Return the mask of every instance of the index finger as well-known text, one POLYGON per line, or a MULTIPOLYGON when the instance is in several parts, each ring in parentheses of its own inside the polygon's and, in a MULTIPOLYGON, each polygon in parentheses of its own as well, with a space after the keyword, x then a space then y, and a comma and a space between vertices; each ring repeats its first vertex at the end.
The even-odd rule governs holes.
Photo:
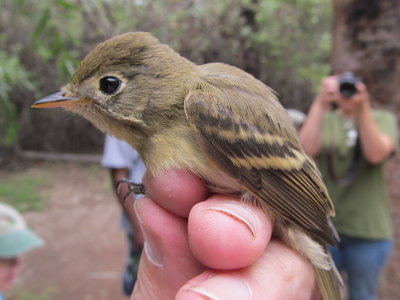
POLYGON ((208 192, 204 183, 198 176, 184 170, 176 169, 172 169, 156 176, 152 176, 147 171, 143 179, 143 182, 149 195, 157 204, 175 214, 182 217, 188 217, 191 208, 197 203, 205 200, 208 196, 208 192))

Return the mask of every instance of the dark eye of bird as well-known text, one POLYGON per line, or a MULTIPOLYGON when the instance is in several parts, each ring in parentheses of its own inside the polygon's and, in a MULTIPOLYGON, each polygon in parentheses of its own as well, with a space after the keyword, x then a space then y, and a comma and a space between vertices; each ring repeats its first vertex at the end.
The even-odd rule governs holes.
POLYGON ((114 77, 102 77, 104 78, 100 79, 100 88, 103 93, 107 94, 111 94, 115 92, 118 88, 120 86, 121 82, 118 78, 114 77))

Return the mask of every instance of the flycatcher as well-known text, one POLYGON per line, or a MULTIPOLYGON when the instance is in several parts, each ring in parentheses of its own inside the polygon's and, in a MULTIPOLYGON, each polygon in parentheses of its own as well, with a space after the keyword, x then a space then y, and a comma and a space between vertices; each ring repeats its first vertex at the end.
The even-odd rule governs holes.
POLYGON ((329 219, 335 212, 318 170, 299 142, 290 118, 271 89, 247 73, 235 67, 219 63, 196 65, 178 54, 148 33, 136 32, 121 35, 101 43, 84 58, 70 82, 58 92, 34 103, 32 107, 61 107, 81 115, 95 124, 98 128, 131 144, 140 154, 150 173, 157 174, 171 168, 185 169, 203 178, 211 191, 240 194, 242 198, 258 206, 275 221, 275 232, 285 243, 308 259, 313 265, 323 299, 328 300, 342 299, 340 289, 341 281, 327 250, 327 244, 335 245, 337 234, 329 219))

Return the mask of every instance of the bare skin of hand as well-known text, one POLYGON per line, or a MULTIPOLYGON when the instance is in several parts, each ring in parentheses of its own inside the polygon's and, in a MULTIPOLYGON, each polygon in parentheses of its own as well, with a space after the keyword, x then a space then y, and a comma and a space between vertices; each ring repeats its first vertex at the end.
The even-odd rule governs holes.
POLYGON ((144 183, 150 196, 135 201, 135 208, 145 239, 144 250, 139 269, 138 280, 130 300, 205 300, 233 300, 290 299, 302 300, 319 299, 312 268, 309 263, 279 241, 271 238, 273 227, 270 219, 256 207, 246 204, 233 196, 221 195, 209 196, 202 181, 195 176, 183 171, 171 171, 158 177, 145 176, 144 183))

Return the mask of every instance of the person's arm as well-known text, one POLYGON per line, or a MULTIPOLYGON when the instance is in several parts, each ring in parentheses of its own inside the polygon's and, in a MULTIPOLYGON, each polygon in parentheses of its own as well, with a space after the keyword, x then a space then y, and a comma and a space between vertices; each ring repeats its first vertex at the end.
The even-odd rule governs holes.
POLYGON ((134 230, 134 236, 136 244, 139 246, 143 244, 143 239, 137 217, 133 207, 132 203, 135 199, 134 193, 129 194, 129 196, 124 199, 125 196, 128 192, 128 184, 120 184, 118 189, 118 183, 121 179, 125 179, 129 178, 129 170, 126 168, 115 169, 110 169, 111 177, 113 185, 118 201, 129 220, 134 230))
POLYGON ((306 119, 301 128, 299 132, 299 137, 301 142, 306 150, 307 150, 311 157, 316 158, 320 151, 322 146, 322 126, 325 113, 325 109, 322 104, 320 100, 316 99, 313 103, 310 109, 306 119))
POLYGON ((315 99, 310 109, 306 119, 300 130, 299 134, 300 140, 304 147, 313 158, 317 156, 321 150, 322 144, 322 127, 324 119, 325 113, 331 109, 332 103, 336 102, 338 97, 338 87, 337 78, 334 76, 329 76, 322 81, 321 87, 319 93, 315 99))
POLYGON ((368 93, 364 84, 361 83, 357 85, 358 92, 350 99, 358 104, 357 118, 359 129, 360 139, 364 156, 371 164, 378 164, 382 162, 391 154, 394 149, 394 143, 390 137, 380 131, 373 117, 368 93))

